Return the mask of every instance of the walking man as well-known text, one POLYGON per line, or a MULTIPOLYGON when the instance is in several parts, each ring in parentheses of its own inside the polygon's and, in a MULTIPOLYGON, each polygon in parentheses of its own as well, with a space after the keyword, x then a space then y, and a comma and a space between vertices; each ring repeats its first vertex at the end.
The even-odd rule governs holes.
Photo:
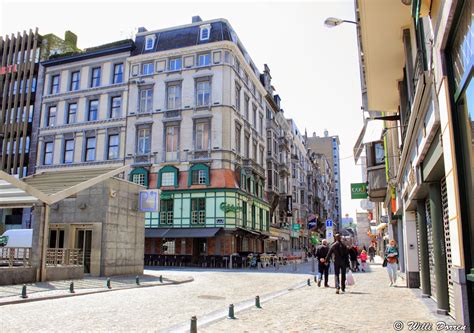
POLYGON ((328 265, 332 256, 334 256, 335 279, 336 285, 336 293, 339 294, 340 290, 344 293, 345 291, 346 271, 349 266, 349 252, 346 246, 342 243, 341 236, 338 232, 334 237, 335 241, 331 246, 329 250, 325 260, 328 265))
POLYGON ((320 287, 323 276, 324 274, 324 286, 329 288, 328 281, 329 267, 329 263, 326 263, 326 257, 329 251, 329 248, 328 243, 326 239, 322 239, 322 244, 317 247, 316 253, 316 257, 318 261, 318 270, 319 274, 318 279, 318 287, 320 287))

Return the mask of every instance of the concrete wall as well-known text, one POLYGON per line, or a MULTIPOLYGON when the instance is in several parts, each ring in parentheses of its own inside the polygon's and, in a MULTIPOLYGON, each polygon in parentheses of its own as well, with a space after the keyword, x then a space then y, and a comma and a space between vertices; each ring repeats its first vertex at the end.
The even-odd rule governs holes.
POLYGON ((46 269, 46 280, 49 281, 65 280, 78 279, 82 279, 84 276, 84 270, 82 266, 48 266, 46 269))
POLYGON ((36 281, 36 269, 32 267, 2 267, 0 270, 0 285, 12 285, 17 284, 32 283, 36 281))

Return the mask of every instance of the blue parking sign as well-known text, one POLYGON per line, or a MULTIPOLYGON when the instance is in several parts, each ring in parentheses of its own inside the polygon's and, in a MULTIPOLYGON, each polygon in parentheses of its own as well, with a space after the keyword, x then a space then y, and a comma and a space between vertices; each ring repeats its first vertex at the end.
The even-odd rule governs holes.
POLYGON ((327 220, 326 221, 326 227, 332 228, 333 226, 333 221, 329 219, 327 220))

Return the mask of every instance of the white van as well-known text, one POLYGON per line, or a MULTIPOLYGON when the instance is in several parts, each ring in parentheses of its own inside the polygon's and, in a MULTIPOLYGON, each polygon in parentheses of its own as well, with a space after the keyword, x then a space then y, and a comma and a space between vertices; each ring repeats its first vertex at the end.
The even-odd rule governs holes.
POLYGON ((12 229, 4 232, 0 238, 0 247, 2 246, 6 248, 32 248, 32 241, 33 229, 12 229))

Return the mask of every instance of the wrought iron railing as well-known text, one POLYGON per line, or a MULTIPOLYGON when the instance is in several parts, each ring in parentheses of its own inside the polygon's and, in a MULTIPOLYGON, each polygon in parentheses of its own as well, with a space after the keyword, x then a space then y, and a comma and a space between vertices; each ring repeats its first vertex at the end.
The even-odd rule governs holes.
POLYGON ((81 249, 52 248, 48 248, 46 255, 46 266, 82 266, 84 257, 81 249))
POLYGON ((25 267, 30 265, 31 248, 8 248, 2 247, 0 250, 0 266, 10 266, 8 267, 20 266, 25 267))

